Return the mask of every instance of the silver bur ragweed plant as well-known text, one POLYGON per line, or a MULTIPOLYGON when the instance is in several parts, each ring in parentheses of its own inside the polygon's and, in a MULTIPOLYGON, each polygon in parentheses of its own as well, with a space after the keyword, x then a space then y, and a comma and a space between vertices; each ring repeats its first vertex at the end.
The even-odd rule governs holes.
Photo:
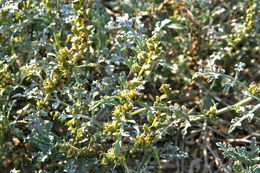
POLYGON ((241 172, 245 172, 250 173, 259 172, 260 170, 259 162, 260 160, 259 156, 260 152, 260 149, 256 142, 256 138, 253 138, 250 145, 249 151, 244 147, 233 147, 230 145, 227 146, 226 144, 218 143, 217 144, 217 145, 221 151, 222 151, 224 156, 228 158, 229 162, 230 165, 223 165, 223 166, 228 172, 232 172, 233 171, 238 173, 241 172), (230 167, 231 165, 231 169, 230 167))
POLYGON ((77 173, 108 172, 118 173, 191 172, 258 172, 259 168, 259 141, 259 60, 259 3, 255 0, 222 1, 188 0, 111 1, 95 0, 0 0, 0 172, 73 172, 77 173), (245 143, 251 143, 250 147, 245 143))

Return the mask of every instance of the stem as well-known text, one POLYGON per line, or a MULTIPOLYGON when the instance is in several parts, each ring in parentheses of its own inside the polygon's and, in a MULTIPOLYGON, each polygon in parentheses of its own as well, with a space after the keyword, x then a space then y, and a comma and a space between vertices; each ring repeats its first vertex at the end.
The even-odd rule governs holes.
POLYGON ((70 105, 65 102, 61 101, 58 96, 56 92, 54 92, 54 95, 56 99, 57 100, 53 99, 49 99, 52 101, 57 101, 58 103, 63 105, 67 107, 72 107, 70 105))
POLYGON ((79 126, 80 120, 78 117, 76 120, 76 129, 73 141, 77 143, 78 145, 78 141, 77 138, 79 126))
POLYGON ((2 156, 4 147, 4 141, 5 143, 4 139, 5 131, 6 130, 3 124, 2 123, 2 127, 0 129, 0 156, 2 156))
POLYGON ((70 107, 70 105, 60 100, 58 100, 59 103, 65 106, 70 107))
POLYGON ((83 114, 76 114, 74 115, 78 115, 82 117, 83 118, 85 118, 91 121, 97 126, 102 129, 103 129, 103 125, 96 121, 94 119, 87 116, 83 114))
POLYGON ((71 105, 67 104, 67 103, 62 101, 57 98, 55 99, 51 98, 48 100, 53 101, 57 101, 58 103, 63 105, 67 107, 71 107, 71 105))
MULTIPOLYGON (((28 104, 21 109, 22 110, 17 111, 18 115, 16 116, 16 120, 20 119, 19 118, 25 114, 26 114, 26 113, 32 106, 29 102, 28 104)), ((8 119, 7 118, 7 120, 8 120, 8 119)))
POLYGON ((145 70, 145 66, 149 63, 150 63, 150 58, 152 57, 153 51, 150 51, 148 55, 148 58, 142 66, 142 67, 137 77, 137 78, 139 81, 141 77, 145 70))
POLYGON ((160 169, 160 160, 157 150, 153 147, 151 146, 155 156, 156 162, 157 160, 158 168, 158 172, 160 173, 161 172, 160 169))
POLYGON ((257 104, 253 109, 251 112, 253 112, 259 109, 260 108, 260 104, 257 104))
POLYGON ((140 113, 147 110, 149 108, 143 108, 139 109, 135 111, 130 113, 129 115, 132 116, 136 114, 140 113))
MULTIPOLYGON (((246 105, 255 99, 252 97, 248 97, 244 99, 233 105, 229 106, 226 107, 216 111, 216 115, 218 115, 223 114, 232 110, 233 110, 235 107, 240 106, 246 105)), ((208 118, 209 117, 205 114, 201 114, 197 115, 190 115, 192 118, 189 120, 193 122, 203 120, 208 118)), ((148 108, 142 108, 140 109, 139 109, 135 111, 130 113, 130 116, 140 113, 144 111, 148 110, 148 108)), ((173 109, 170 107, 158 107, 154 106, 153 108, 158 109, 173 109)), ((258 110, 258 107, 257 108, 258 110)))
POLYGON ((216 110, 216 115, 219 115, 225 113, 234 109, 234 107, 246 105, 255 99, 251 97, 248 97, 235 104, 221 109, 217 111, 216 110))
POLYGON ((59 32, 57 33, 55 29, 54 28, 52 29, 55 42, 55 44, 54 44, 56 49, 57 49, 58 52, 60 48, 61 50, 61 39, 62 27, 61 27, 59 32))
POLYGON ((191 123, 192 122, 194 122, 206 119, 209 117, 205 114, 201 114, 199 115, 191 115, 194 117, 190 118, 191 123))
POLYGON ((122 163, 124 168, 125 168, 126 173, 131 173, 131 172, 127 166, 124 160, 122 163))
POLYGON ((86 64, 75 66, 78 68, 92 67, 96 67, 98 65, 94 63, 88 63, 90 64, 86 64))
POLYGON ((137 79, 140 80, 140 78, 142 75, 145 69, 144 70, 144 65, 143 65, 138 75, 137 79))
POLYGON ((49 99, 51 95, 51 93, 48 93, 44 99, 44 101, 42 102, 46 103, 49 99))
POLYGON ((107 100, 116 99, 120 99, 120 97, 118 96, 113 96, 109 97, 103 98, 100 100, 95 102, 95 103, 92 107, 91 105, 89 109, 90 111, 95 109, 96 107, 102 103, 107 100))
MULTIPOLYGON (((249 103, 255 99, 252 97, 248 97, 244 99, 233 105, 229 106, 226 107, 219 110, 217 110, 215 114, 218 115, 223 114, 232 110, 236 107, 239 106, 247 105, 249 103)), ((195 118, 191 118, 190 121, 198 121, 203 120, 208 118, 209 117, 205 114, 202 114, 198 115, 190 115, 194 117, 195 118)))
POLYGON ((118 96, 112 96, 110 97, 102 98, 103 101, 113 99, 120 99, 120 97, 118 96))
POLYGON ((231 76, 224 74, 216 72, 207 72, 204 74, 211 75, 216 75, 216 74, 225 77, 223 78, 231 79, 229 80, 234 81, 240 85, 243 89, 247 90, 248 88, 245 84, 236 79, 231 76))

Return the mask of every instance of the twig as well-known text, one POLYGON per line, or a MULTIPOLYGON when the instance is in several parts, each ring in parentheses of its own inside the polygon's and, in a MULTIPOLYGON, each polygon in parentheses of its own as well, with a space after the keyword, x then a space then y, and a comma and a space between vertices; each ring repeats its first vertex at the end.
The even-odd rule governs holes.
POLYGON ((203 147, 204 163, 203 173, 205 173, 209 171, 210 170, 209 168, 208 159, 208 155, 206 145, 208 136, 207 127, 207 120, 204 120, 203 127, 204 134, 203 135, 204 143, 205 145, 203 147))
MULTIPOLYGON (((236 142, 249 143, 251 143, 251 140, 246 139, 242 138, 238 139, 227 139, 226 142, 231 142, 229 143, 236 142)), ((260 142, 255 142, 258 144, 260 144, 260 142)))
POLYGON ((205 144, 207 148, 214 158, 215 165, 220 169, 221 161, 219 157, 216 152, 213 151, 210 146, 208 142, 205 143, 205 144))

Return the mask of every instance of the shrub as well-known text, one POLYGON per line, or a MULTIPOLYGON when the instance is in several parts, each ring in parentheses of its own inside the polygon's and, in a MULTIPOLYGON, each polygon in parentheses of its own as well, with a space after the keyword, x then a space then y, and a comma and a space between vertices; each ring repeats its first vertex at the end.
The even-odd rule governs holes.
POLYGON ((258 137, 260 95, 258 54, 259 50, 259 4, 257 0, 223 2, 198 0, 194 1, 155 0, 142 1, 61 0, 57 1, 41 0, 2 0, 0 8, 0 124, 0 136, 1 170, 9 172, 151 172, 224 171, 222 167, 228 156, 231 167, 226 165, 226 170, 237 172, 257 172, 259 168, 259 157, 258 137), (240 146, 234 147, 217 142, 235 142, 242 145, 247 137, 252 137, 251 152, 240 146), (217 145, 223 151, 224 159, 218 155, 217 145))

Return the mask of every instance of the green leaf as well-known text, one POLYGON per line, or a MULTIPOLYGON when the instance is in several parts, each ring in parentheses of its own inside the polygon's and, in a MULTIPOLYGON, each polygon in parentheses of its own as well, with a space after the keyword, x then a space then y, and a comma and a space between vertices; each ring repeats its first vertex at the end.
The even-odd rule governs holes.
POLYGON ((173 23, 166 26, 169 28, 172 29, 181 29, 185 28, 181 25, 176 23, 173 23))
POLYGON ((118 156, 119 155, 121 151, 122 141, 121 140, 122 136, 120 135, 117 140, 113 145, 115 148, 114 147, 114 152, 115 156, 118 156))

